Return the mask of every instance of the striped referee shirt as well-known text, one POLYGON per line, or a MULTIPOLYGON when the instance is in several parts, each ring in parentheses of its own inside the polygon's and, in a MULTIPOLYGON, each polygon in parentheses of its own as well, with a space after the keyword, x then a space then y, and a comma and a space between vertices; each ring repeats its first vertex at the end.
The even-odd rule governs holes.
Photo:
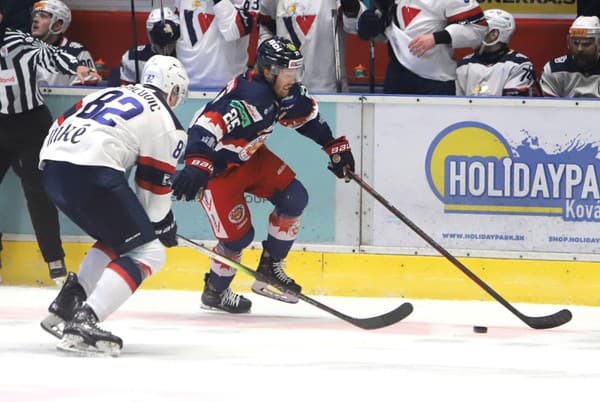
POLYGON ((54 73, 76 74, 78 63, 77 59, 68 53, 35 38, 29 34, 9 28, 0 28, 0 114, 15 114, 27 111, 43 105, 44 101, 38 86, 36 77, 38 68, 54 73))

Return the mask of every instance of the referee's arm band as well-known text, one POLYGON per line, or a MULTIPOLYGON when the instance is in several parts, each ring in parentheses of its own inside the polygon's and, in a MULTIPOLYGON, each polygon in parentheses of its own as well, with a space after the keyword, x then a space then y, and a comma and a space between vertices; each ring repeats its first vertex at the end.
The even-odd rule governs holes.
POLYGON ((451 44, 452 40, 452 39, 449 32, 445 30, 441 30, 433 33, 435 43, 438 44, 451 44))

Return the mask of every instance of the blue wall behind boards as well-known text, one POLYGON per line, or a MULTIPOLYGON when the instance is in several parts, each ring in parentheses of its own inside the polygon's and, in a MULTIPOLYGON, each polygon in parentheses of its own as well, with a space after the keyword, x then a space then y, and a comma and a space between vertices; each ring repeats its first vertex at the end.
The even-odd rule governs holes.
MULTIPOLYGON (((310 196, 309 204, 302 218, 302 226, 297 240, 306 243, 333 243, 335 239, 335 177, 326 168, 328 158, 317 144, 292 130, 278 126, 266 144, 297 173, 297 177, 306 187, 310 196)), ((0 185, 0 231, 7 233, 34 234, 20 183, 11 169, 0 185)), ((196 202, 185 202, 175 201, 173 207, 180 233, 193 238, 202 239, 213 239, 212 232, 201 206, 196 202)), ((257 241, 266 238, 268 217, 273 205, 264 200, 247 194, 247 200, 251 210, 257 241)), ((47 105, 55 118, 80 99, 80 96, 60 95, 46 96, 47 105)), ((207 99, 191 99, 176 109, 176 114, 185 128, 188 126, 195 112, 206 103, 207 99)), ((330 125, 335 136, 336 107, 335 103, 320 103, 321 114, 330 125)), ((83 235, 85 234, 61 213, 61 234, 66 235, 83 235)))

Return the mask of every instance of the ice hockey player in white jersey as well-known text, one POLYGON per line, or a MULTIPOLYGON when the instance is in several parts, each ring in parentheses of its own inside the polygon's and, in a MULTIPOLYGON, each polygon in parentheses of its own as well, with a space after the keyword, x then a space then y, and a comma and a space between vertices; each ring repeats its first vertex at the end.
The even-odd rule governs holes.
POLYGON ((154 9, 150 12, 146 21, 146 29, 149 43, 128 50, 122 55, 120 69, 120 80, 122 84, 132 84, 137 83, 147 61, 153 56, 157 54, 176 57, 176 53, 175 49, 177 40, 180 38, 180 23, 179 16, 174 13, 169 7, 164 7, 161 14, 161 8, 154 9))
POLYGON ((291 40, 300 50, 304 56, 305 71, 303 84, 312 92, 334 92, 338 90, 347 90, 347 84, 345 70, 345 35, 342 31, 342 24, 338 10, 340 6, 339 0, 261 0, 259 16, 259 43, 275 35, 291 40), (336 64, 340 65, 336 74, 336 64), (338 31, 334 36, 334 29, 338 31))
POLYGON ((84 258, 77 275, 70 272, 62 289, 49 307, 50 314, 42 323, 43 328, 61 339, 57 347, 64 351, 118 355, 122 347, 122 339, 97 326, 98 322, 103 321, 126 301, 147 277, 161 269, 166 259, 165 247, 177 246, 175 221, 171 208, 171 177, 187 143, 187 135, 172 111, 187 95, 189 80, 181 63, 173 57, 157 55, 147 61, 140 84, 100 90, 85 97, 55 120, 44 142, 40 155, 43 183, 48 195, 61 211, 96 241, 84 258), (135 192, 129 185, 125 172, 135 165, 135 192))
MULTIPOLYGON (((384 84, 384 93, 407 94, 455 95, 456 63, 453 57, 454 48, 474 48, 480 44, 487 32, 487 23, 477 0, 372 0, 373 8, 364 11, 362 6, 358 17, 350 21, 345 28, 348 32, 355 32, 364 40, 388 41, 390 60, 387 69, 384 84)), ((342 6, 346 15, 348 6, 343 1, 342 6)))
MULTIPOLYGON (((65 32, 68 28, 71 22, 71 12, 67 5, 59 0, 42 0, 34 3, 32 13, 32 23, 31 32, 33 36, 49 44, 59 47, 73 56, 78 60, 79 64, 94 69, 95 65, 92 57, 88 49, 81 43, 69 40, 65 35, 65 32)), ((97 77, 89 76, 84 83, 70 75, 51 73, 40 69, 38 72, 38 85, 43 86, 95 85, 98 83, 97 77)))
POLYGON ((248 57, 249 35, 255 27, 255 21, 259 8, 259 0, 174 0, 181 20, 181 38, 177 43, 176 51, 178 59, 182 61, 190 77, 190 88, 198 88, 220 90, 232 77, 242 73, 248 68, 248 57))
POLYGON ((481 44, 474 53, 465 57, 457 64, 456 95, 479 96, 532 96, 535 80, 535 73, 533 65, 528 57, 509 48, 509 42, 516 28, 515 18, 509 13, 499 9, 491 9, 484 12, 489 28, 488 32, 481 44))
POLYGON ((549 61, 544 67, 541 79, 541 84, 544 96, 557 97, 589 97, 596 98, 600 97, 600 19, 596 16, 581 16, 576 18, 569 30, 568 39, 569 53, 549 61))

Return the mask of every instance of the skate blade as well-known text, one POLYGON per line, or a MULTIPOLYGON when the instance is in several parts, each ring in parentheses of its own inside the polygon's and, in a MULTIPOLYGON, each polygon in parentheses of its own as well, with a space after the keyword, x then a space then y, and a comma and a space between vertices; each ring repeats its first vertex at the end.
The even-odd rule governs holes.
POLYGON ((63 332, 65 325, 65 321, 56 315, 51 312, 45 319, 40 322, 42 328, 53 336, 59 339, 63 338, 63 332))
POLYGON ((97 341, 95 346, 86 344, 81 336, 70 334, 65 334, 61 340, 57 345, 58 350, 79 355, 79 356, 92 357, 117 357, 120 355, 121 349, 118 344, 106 341, 97 341))
POLYGON ((251 289, 254 293, 279 301, 292 304, 298 303, 299 299, 298 297, 290 293, 285 292, 281 292, 278 290, 274 290, 267 284, 263 282, 259 281, 255 281, 252 286, 251 289))

